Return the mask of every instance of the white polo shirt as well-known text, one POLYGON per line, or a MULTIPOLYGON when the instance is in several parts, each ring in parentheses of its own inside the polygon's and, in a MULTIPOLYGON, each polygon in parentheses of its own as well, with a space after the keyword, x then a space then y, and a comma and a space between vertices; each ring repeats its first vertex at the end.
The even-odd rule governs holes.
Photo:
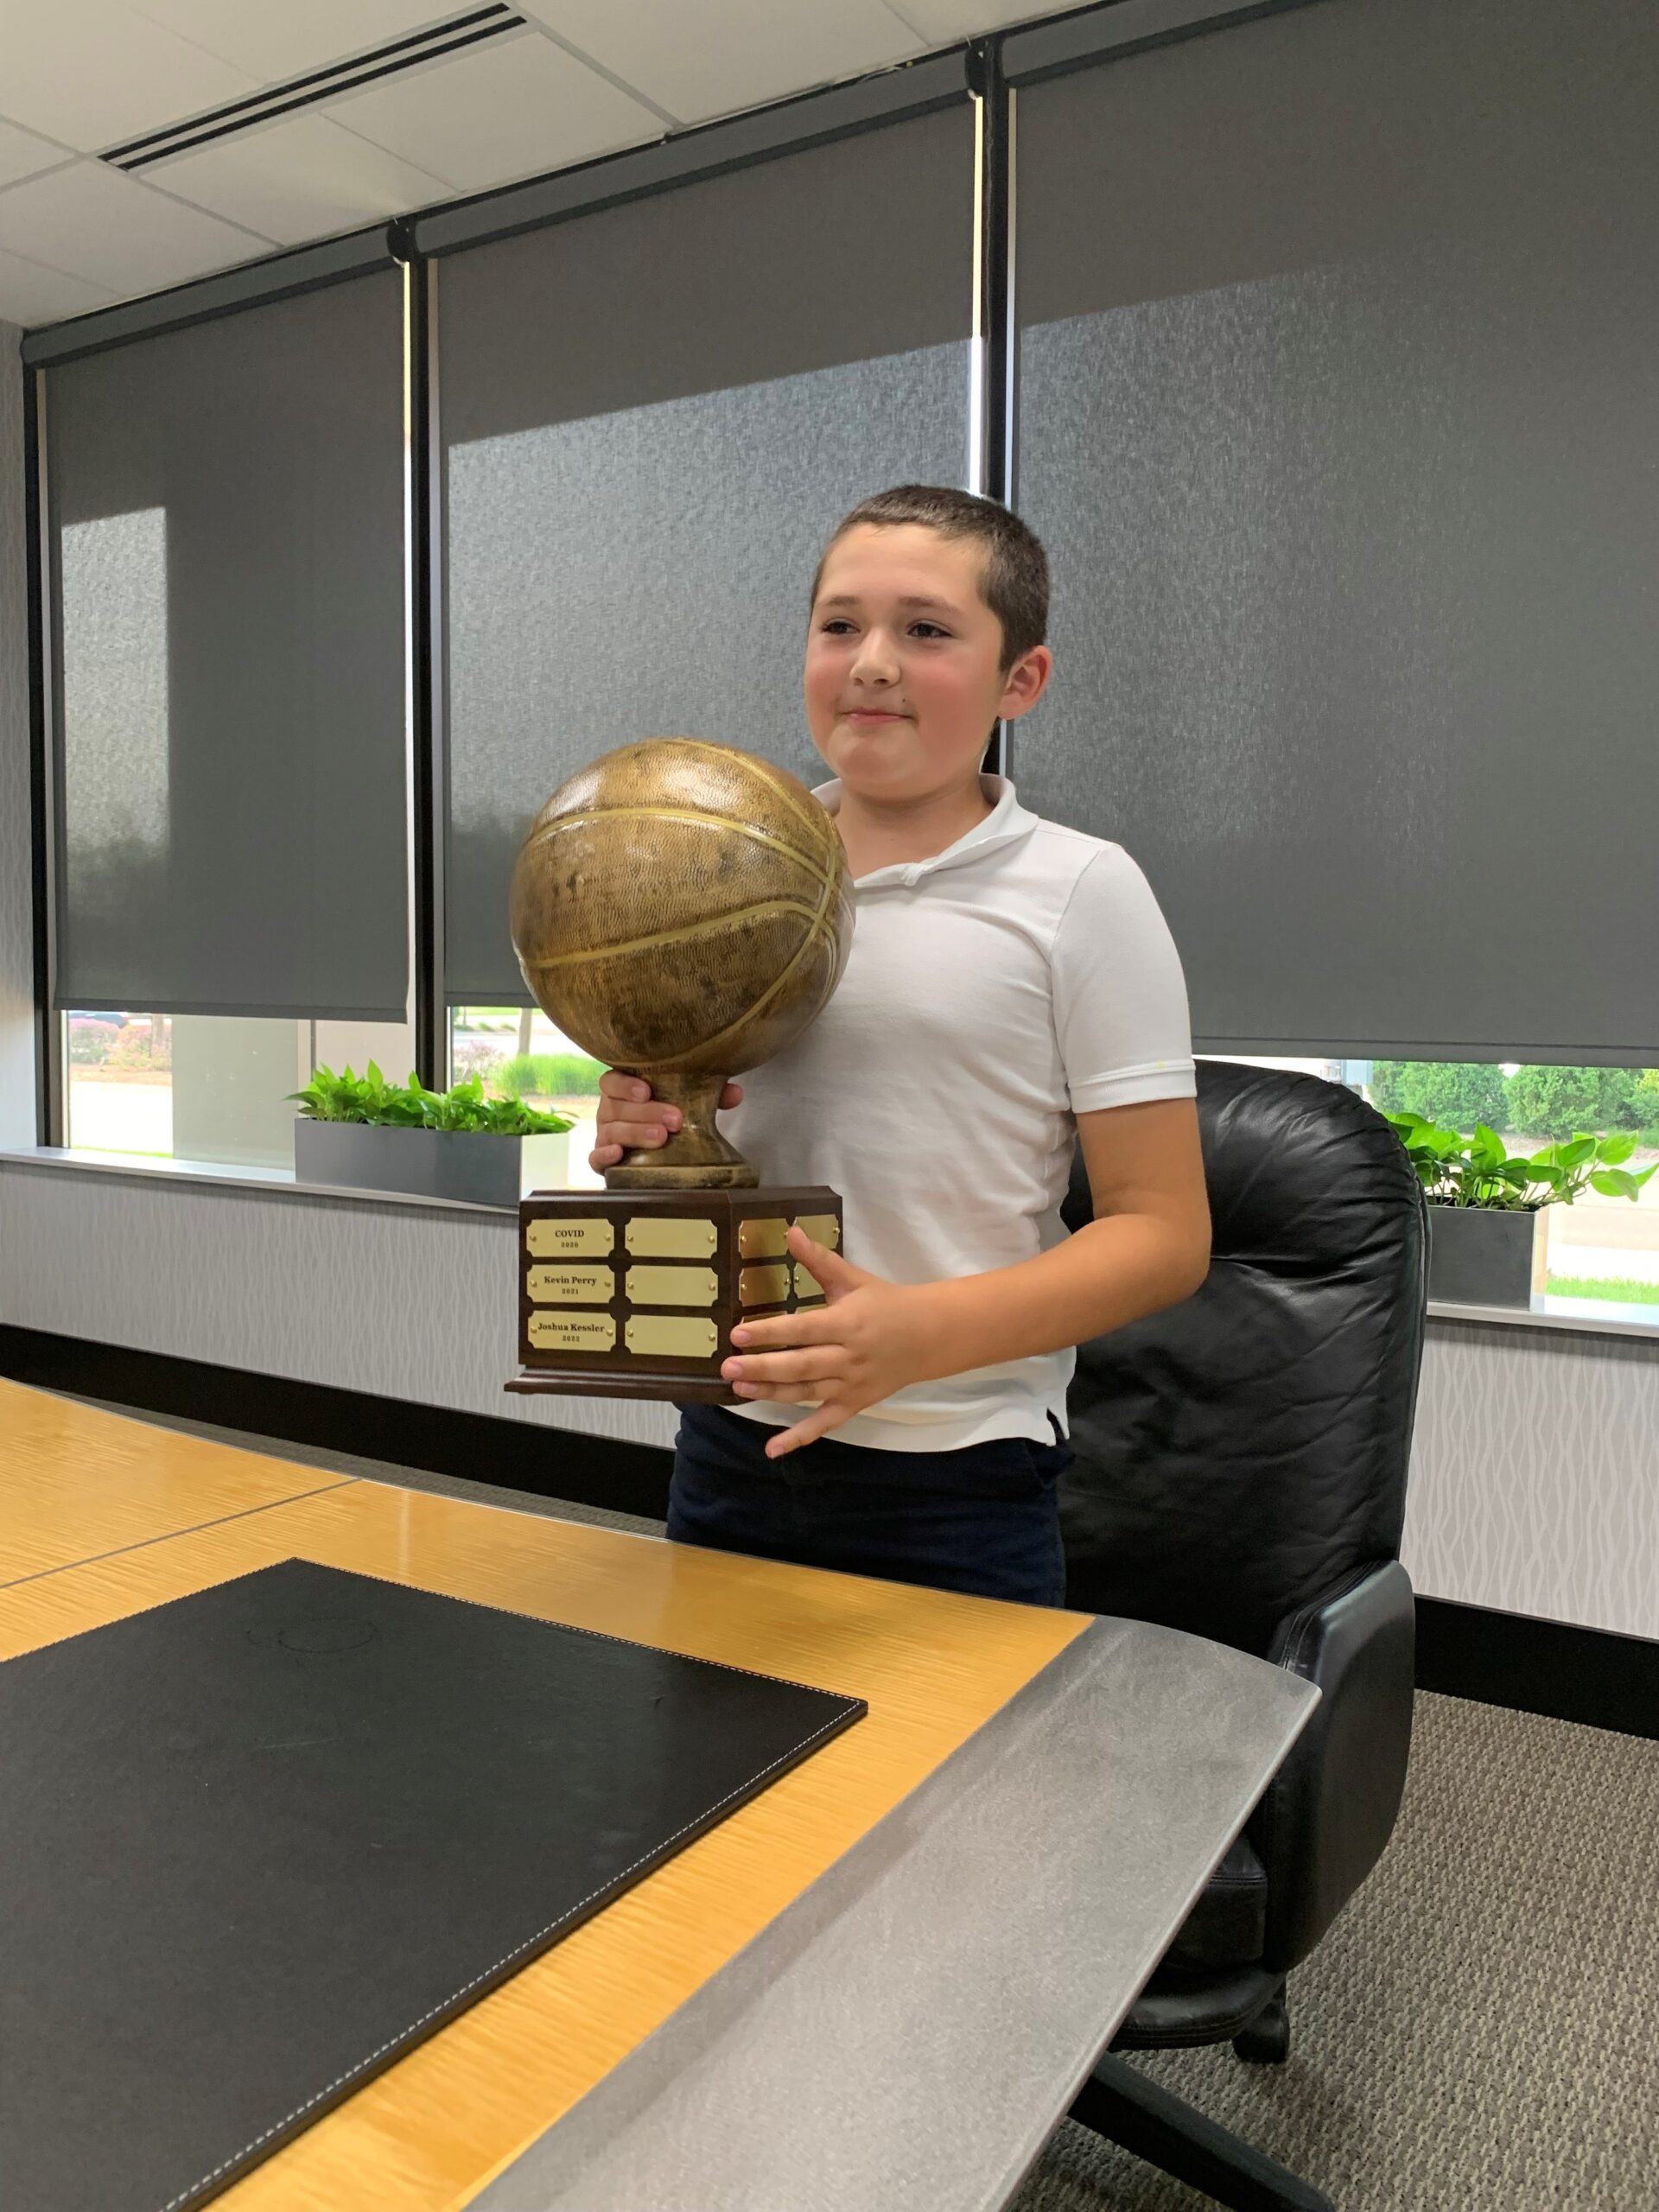
MULTIPOLYGON (((847 1259, 893 1282, 917 1284, 1011 1267, 1065 1241, 1058 1210, 1067 1190, 1077 1113, 1195 1094, 1186 992, 1178 954, 1144 874, 1120 847, 1039 817, 1020 806, 1006 779, 982 778, 994 811, 958 842, 930 860, 883 868, 856 880, 855 935, 844 976, 824 1011, 792 1047, 741 1077, 746 1096, 723 1123, 766 1182, 829 1184, 843 1196, 847 1259)), ((1061 1421, 1076 1353, 1068 1349, 910 1385, 832 1432, 841 1440, 893 1450, 944 1450, 1009 1435, 1052 1443, 1051 1412, 1061 1421)), ((766 1402, 733 1409, 773 1426, 800 1420, 804 1409, 766 1402)), ((840 785, 816 791, 832 813, 839 809, 840 785)))

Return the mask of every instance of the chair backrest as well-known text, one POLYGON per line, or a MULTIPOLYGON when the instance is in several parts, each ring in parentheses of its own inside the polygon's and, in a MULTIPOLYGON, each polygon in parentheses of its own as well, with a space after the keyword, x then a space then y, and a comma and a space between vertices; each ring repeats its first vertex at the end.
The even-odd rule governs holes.
MULTIPOLYGON (((1184 1304, 1080 1345, 1069 1412, 1076 1459, 1062 1486, 1071 1604, 1082 1609, 1165 1623, 1264 1656, 1277 1623, 1360 1566, 1398 1556, 1426 1306, 1426 1221, 1422 1194, 1402 1147, 1382 1118, 1350 1090, 1310 1076, 1200 1060, 1197 1096, 1213 1230, 1212 1265, 1205 1285, 1184 1304)), ((1080 1153, 1065 1213, 1074 1230, 1091 1217, 1080 1153)))

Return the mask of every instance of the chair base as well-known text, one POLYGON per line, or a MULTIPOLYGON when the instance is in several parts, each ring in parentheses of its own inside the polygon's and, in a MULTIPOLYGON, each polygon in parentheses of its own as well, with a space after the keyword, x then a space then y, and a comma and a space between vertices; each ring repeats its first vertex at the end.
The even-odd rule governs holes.
POLYGON ((1261 2064, 1283 2064, 1289 2056, 1290 2038, 1287 2005, 1282 1988, 1232 2040, 1232 2048, 1238 2057, 1247 2063, 1261 2064))
POLYGON ((1200 2191, 1233 2212, 1336 2212, 1331 2199, 1118 2058, 1109 2056, 1102 2059, 1071 2107, 1070 2118, 1200 2191))

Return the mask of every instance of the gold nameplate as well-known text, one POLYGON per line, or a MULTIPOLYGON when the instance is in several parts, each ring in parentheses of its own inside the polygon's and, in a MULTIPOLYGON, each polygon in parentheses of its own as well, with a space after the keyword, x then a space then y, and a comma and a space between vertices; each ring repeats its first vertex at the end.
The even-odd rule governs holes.
POLYGON ((738 1236, 739 1255, 743 1261, 782 1259, 786 1254, 787 1224, 784 1219, 757 1217, 742 1221, 739 1226, 738 1236))
POLYGON ((541 1259, 574 1257, 607 1254, 614 1249, 615 1234, 614 1223, 606 1218, 582 1218, 544 1217, 530 1220, 525 1230, 525 1248, 531 1257, 541 1259))
POLYGON ((691 1358, 711 1357, 717 1347, 718 1332, 712 1319, 650 1314, 629 1317, 626 1328, 626 1347, 630 1353, 691 1358))
POLYGON ((558 1267, 543 1265, 530 1268, 527 1277, 527 1291, 531 1301, 550 1304, 608 1306, 613 1295, 614 1275, 609 1267, 558 1267))
POLYGON ((798 1300, 821 1300, 824 1295, 822 1287, 804 1266, 798 1262, 793 1266, 795 1293, 798 1300))
POLYGON ((741 1270, 739 1282, 739 1303, 745 1307, 785 1303, 788 1294, 789 1268, 785 1264, 746 1267, 741 1270))
POLYGON ((676 1266, 632 1266, 626 1271, 626 1296, 632 1304, 642 1306, 710 1306, 715 1302, 718 1285, 715 1272, 709 1268, 676 1266))
POLYGON ((624 1236, 628 1252, 635 1256, 701 1260, 713 1258, 717 1248, 717 1230, 712 1220, 669 1217, 642 1216, 628 1219, 624 1236))
POLYGON ((832 1251, 839 1248, 840 1231, 839 1224, 834 1215, 815 1215, 798 1217, 793 1225, 802 1230, 815 1242, 832 1251))
POLYGON ((613 1351, 616 1344, 616 1323, 609 1313, 560 1313, 538 1311, 529 1317, 528 1340, 532 1348, 545 1351, 613 1351))

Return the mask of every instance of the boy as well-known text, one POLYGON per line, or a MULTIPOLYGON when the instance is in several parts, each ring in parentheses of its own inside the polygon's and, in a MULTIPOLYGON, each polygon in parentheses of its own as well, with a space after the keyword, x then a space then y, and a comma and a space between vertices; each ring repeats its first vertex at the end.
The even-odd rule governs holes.
MULTIPOLYGON (((791 1231, 791 1249, 826 1289, 824 1308, 740 1327, 725 1372, 743 1406, 682 1408, 668 1524, 673 1539, 1037 1604, 1063 1604, 1065 1579, 1055 1483, 1068 1459, 1064 1401, 1077 1342, 1184 1299, 1205 1279, 1210 1244, 1185 988, 1174 947, 1143 876, 1121 849, 1032 816, 980 764, 995 721, 1027 713, 1049 683, 1046 556, 1028 527, 997 504, 950 489, 904 486, 861 503, 833 533, 813 585, 804 690, 811 737, 836 779, 817 792, 836 817, 855 887, 856 929, 842 983, 804 1037, 724 1095, 734 1136, 765 1180, 828 1183, 843 1193, 849 1262, 791 1231), (1096 1218, 1069 1239, 1059 1223, 1075 1133, 1087 1165, 1096 1218)), ((594 1167, 661 1141, 675 1122, 639 1079, 610 1071, 603 1077, 594 1167)))

